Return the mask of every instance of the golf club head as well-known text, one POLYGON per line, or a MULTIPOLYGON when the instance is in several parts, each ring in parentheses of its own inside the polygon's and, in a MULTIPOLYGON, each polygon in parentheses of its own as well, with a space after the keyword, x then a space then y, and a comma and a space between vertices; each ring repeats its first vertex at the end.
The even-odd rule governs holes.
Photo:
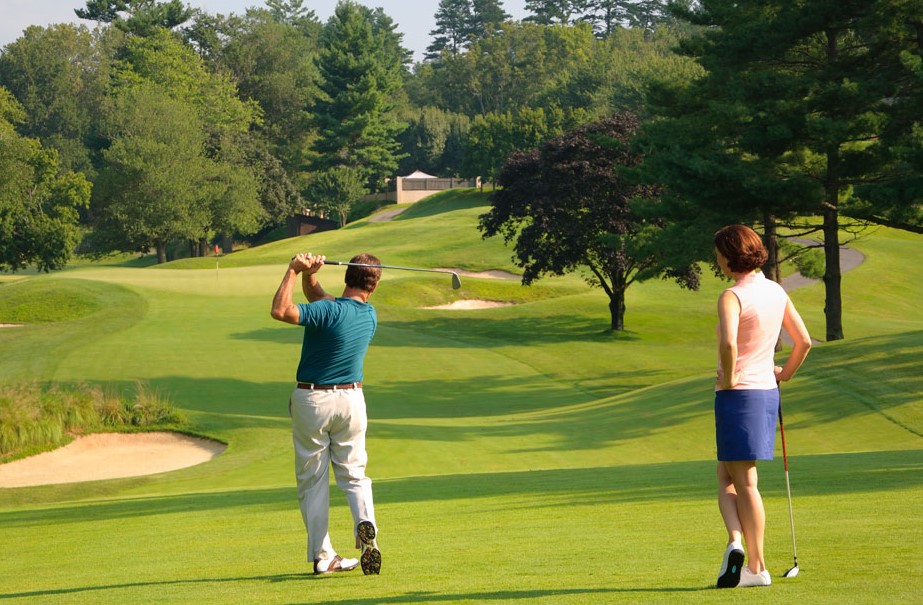
POLYGON ((455 289, 459 289, 461 288, 461 284, 459 276, 455 273, 452 273, 452 288, 455 289))
POLYGON ((798 575, 799 571, 799 567, 797 565, 787 570, 783 575, 783 577, 790 578, 796 577, 798 575))

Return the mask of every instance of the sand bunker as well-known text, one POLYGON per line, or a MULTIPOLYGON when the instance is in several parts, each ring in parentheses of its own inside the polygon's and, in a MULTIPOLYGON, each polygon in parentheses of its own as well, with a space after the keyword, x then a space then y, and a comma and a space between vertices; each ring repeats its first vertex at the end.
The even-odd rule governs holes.
MULTIPOLYGON (((507 302, 476 299, 463 299, 446 304, 421 308, 430 309, 467 310, 492 308, 510 306, 514 305, 514 303, 507 302)), ((478 278, 495 279, 520 279, 520 276, 508 272, 497 270, 493 270, 481 272, 472 272, 454 268, 448 269, 442 268, 438 270, 454 272, 461 276, 478 278)))
POLYGON ((0 328, 9 328, 20 327, 23 325, 21 324, 12 324, 0 323, 0 328))
POLYGON ((515 303, 474 299, 464 299, 455 301, 451 303, 436 306, 422 307, 425 309, 440 309, 463 310, 481 309, 511 306, 515 303))
POLYGON ((131 433, 104 433, 81 436, 62 448, 27 458, 0 465, 0 488, 17 487, 78 482, 149 475, 189 467, 208 461, 225 450, 227 445, 214 441, 170 432, 131 433))

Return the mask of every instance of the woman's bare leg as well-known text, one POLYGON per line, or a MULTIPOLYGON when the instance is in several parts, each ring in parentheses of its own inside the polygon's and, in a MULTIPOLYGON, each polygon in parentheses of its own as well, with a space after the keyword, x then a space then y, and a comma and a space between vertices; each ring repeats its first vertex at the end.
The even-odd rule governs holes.
MULTIPOLYGON (((747 553, 747 566, 752 573, 757 574, 766 569, 763 552, 765 525, 765 512, 762 500, 758 487, 758 475, 755 461, 734 461, 722 463, 732 482, 732 488, 736 496, 736 509, 737 525, 742 532, 747 553)), ((733 515, 731 515, 732 525, 729 524, 723 507, 722 514, 725 518, 725 522, 730 536, 734 530, 733 515)), ((732 498, 727 497, 728 507, 732 498)))
POLYGON ((738 497, 733 481, 729 472, 726 467, 724 462, 719 461, 717 466, 718 490, 718 503, 720 512, 728 533, 728 545, 737 542, 741 542, 742 533, 742 529, 737 509, 738 503, 737 504, 738 497))

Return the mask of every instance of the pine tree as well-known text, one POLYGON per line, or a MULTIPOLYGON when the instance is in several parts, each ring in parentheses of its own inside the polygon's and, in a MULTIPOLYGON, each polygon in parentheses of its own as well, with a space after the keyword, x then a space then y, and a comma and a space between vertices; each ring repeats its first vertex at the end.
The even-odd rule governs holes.
POLYGON ((75 14, 82 19, 111 24, 124 31, 143 36, 149 36, 159 29, 169 30, 186 22, 193 16, 193 10, 180 0, 168 0, 164 2, 153 0, 87 0, 85 9, 75 9, 75 14))
POLYGON ((433 40, 426 50, 425 58, 430 61, 438 61, 444 51, 452 55, 456 55, 464 50, 470 40, 470 29, 473 18, 471 0, 440 0, 439 6, 435 15, 436 28, 429 33, 433 40))
POLYGON ((471 15, 468 27, 468 34, 471 39, 481 38, 496 33, 502 23, 508 21, 511 17, 503 8, 500 0, 471 0, 471 15))
POLYGON ((536 23, 540 25, 551 25, 555 24, 570 25, 576 22, 585 14, 589 0, 526 0, 525 7, 533 13, 523 20, 536 23))
POLYGON ((314 147, 316 158, 311 167, 318 172, 338 166, 358 168, 373 190, 380 188, 393 173, 399 161, 397 135, 405 128, 394 116, 394 98, 401 85, 402 57, 393 47, 393 32, 373 23, 372 12, 351 1, 345 0, 340 2, 324 28, 322 39, 322 49, 317 60, 320 96, 313 109, 313 122, 320 132, 314 147))
POLYGON ((778 220, 796 216, 814 216, 824 240, 827 340, 843 339, 840 261, 839 256, 842 216, 857 215, 875 221, 874 198, 866 192, 895 180, 885 143, 892 132, 899 141, 920 121, 919 85, 907 65, 921 60, 920 3, 897 0, 792 3, 784 0, 704 0, 697 9, 680 13, 704 30, 683 44, 684 51, 697 59, 707 72, 689 87, 662 90, 658 97, 662 119, 651 123, 645 136, 649 174, 693 206, 698 216, 711 215, 740 222, 761 223, 771 244, 778 220))
POLYGON ((316 22, 316 12, 303 6, 303 0, 266 0, 266 6, 272 16, 277 22, 291 25, 297 27, 303 27, 316 22))

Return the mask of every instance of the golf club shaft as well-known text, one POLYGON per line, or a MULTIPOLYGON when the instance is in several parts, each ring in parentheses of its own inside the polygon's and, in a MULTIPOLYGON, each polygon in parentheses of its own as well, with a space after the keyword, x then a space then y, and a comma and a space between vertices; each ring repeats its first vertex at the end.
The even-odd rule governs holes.
POLYGON ((350 266, 385 269, 391 269, 413 271, 430 272, 450 274, 452 276, 453 288, 457 289, 461 287, 461 282, 456 272, 443 269, 432 269, 396 266, 358 263, 337 261, 331 260, 325 260, 324 263, 329 265, 350 266))
POLYGON ((325 260, 324 263, 329 265, 352 266, 372 268, 391 269, 415 271, 432 272, 455 274, 455 272, 449 270, 439 269, 416 268, 408 267, 383 265, 369 264, 348 262, 325 260))
POLYGON ((789 475, 789 469, 787 455, 787 451, 784 428, 784 424, 782 412, 781 397, 781 389, 779 389, 779 419, 781 436, 783 453, 783 460, 785 473, 790 523, 793 546, 794 567, 798 567, 797 556, 797 549, 796 544, 792 500, 789 475))

